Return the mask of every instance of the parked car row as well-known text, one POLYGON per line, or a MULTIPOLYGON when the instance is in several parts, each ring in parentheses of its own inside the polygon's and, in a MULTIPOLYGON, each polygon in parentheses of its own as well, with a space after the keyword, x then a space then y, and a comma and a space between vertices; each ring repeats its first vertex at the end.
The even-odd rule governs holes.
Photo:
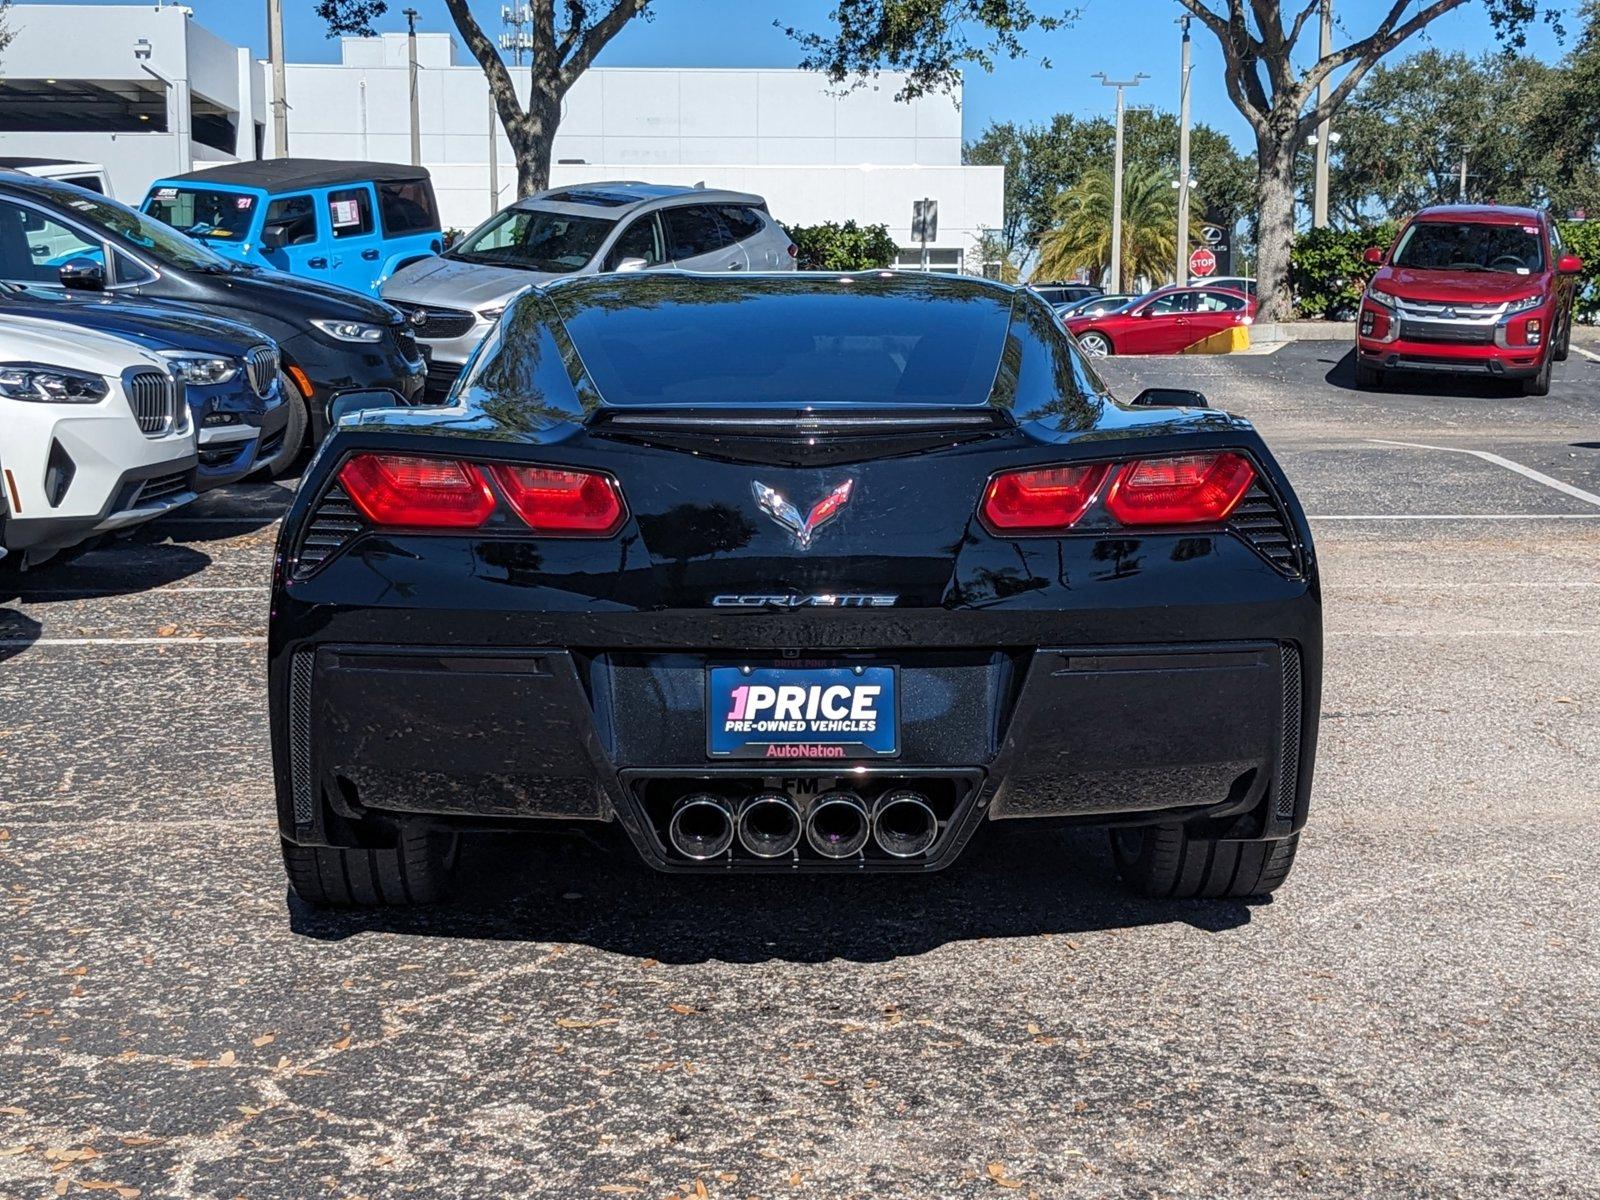
POLYGON ((403 315, 372 296, 226 258, 205 244, 93 190, 19 170, 0 170, 0 474, 4 495, 0 541, 11 566, 30 565, 104 534, 123 531, 258 469, 280 474, 290 469, 303 448, 324 436, 343 396, 381 391, 398 404, 421 397, 425 367, 403 315))
POLYGON ((1096 359, 1115 354, 1176 354, 1230 328, 1252 323, 1257 309, 1254 297, 1242 291, 1214 285, 1181 287, 1175 285, 1158 288, 1141 296, 1102 296, 1057 308, 1057 315, 1088 356, 1096 359))

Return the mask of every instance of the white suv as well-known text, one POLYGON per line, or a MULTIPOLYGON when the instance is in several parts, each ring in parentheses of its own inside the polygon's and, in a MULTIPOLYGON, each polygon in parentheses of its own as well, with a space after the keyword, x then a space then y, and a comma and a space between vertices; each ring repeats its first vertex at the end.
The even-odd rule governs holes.
POLYGON ((0 487, 6 519, 0 526, 9 567, 40 561, 99 534, 125 530, 192 501, 197 460, 196 435, 182 388, 162 359, 129 341, 59 322, 0 317, 0 487))

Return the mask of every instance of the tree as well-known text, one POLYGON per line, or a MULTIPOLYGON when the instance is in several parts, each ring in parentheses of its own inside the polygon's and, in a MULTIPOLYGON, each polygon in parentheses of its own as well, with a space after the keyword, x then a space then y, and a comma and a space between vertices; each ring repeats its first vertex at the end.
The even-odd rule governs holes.
POLYGON ((841 224, 829 222, 811 226, 784 227, 798 249, 797 260, 801 269, 836 271, 856 271, 888 267, 894 264, 898 247, 884 224, 861 226, 852 219, 841 224))
MULTIPOLYGON (((1108 117, 1082 119, 1059 113, 1046 123, 1022 126, 1010 122, 993 124, 965 147, 965 162, 1005 167, 1005 203, 999 237, 1008 257, 1020 262, 1031 255, 1041 235, 1056 224, 1053 207, 1059 195, 1090 173, 1111 171, 1114 153, 1115 123, 1108 117)), ((1254 172, 1224 133, 1202 123, 1191 129, 1191 173, 1198 180, 1197 207, 1231 225, 1248 211, 1254 172)), ((1162 171, 1169 180, 1177 178, 1178 118, 1166 111, 1132 110, 1125 118, 1125 162, 1162 171)))
MULTIPOLYGON (((1295 60, 1301 36, 1316 23, 1322 0, 1177 0, 1217 40, 1224 54, 1226 92, 1254 130, 1257 155, 1256 191, 1258 296, 1263 320, 1282 320, 1290 316, 1289 253, 1295 226, 1294 171, 1297 151, 1317 124, 1332 117, 1375 64, 1401 44, 1468 0, 1384 0, 1376 27, 1301 68, 1295 60), (1328 80, 1328 96, 1316 102, 1318 85, 1328 80)), ((1060 25, 1060 18, 1041 17, 1027 0, 849 0, 836 9, 837 29, 830 35, 798 35, 808 51, 805 65, 827 71, 837 81, 889 65, 910 72, 901 96, 953 85, 964 62, 990 69, 997 55, 1021 56, 1027 30, 1060 25)), ((1554 24, 1561 11, 1549 0, 1475 0, 1485 6, 1505 44, 1520 49, 1526 24, 1541 13, 1554 24)))
POLYGON ((1600 173, 1596 167, 1600 154, 1600 0, 1586 0, 1581 9, 1585 27, 1575 47, 1557 70, 1550 72, 1529 107, 1536 118, 1529 122, 1527 132, 1534 149, 1548 157, 1554 199, 1563 210, 1585 209, 1591 216, 1600 215, 1600 173))
MULTIPOLYGON (((1356 226, 1378 218, 1402 218, 1429 204, 1455 201, 1460 193, 1460 167, 1464 157, 1468 168, 1468 199, 1539 205, 1550 197, 1555 171, 1549 156, 1538 149, 1533 132, 1547 122, 1539 115, 1540 100, 1554 69, 1530 57, 1491 53, 1474 58, 1462 53, 1427 49, 1391 66, 1379 65, 1346 103, 1337 124, 1340 139, 1330 168, 1330 213, 1339 225, 1356 226)), ((1303 196, 1310 190, 1312 154, 1302 152, 1297 185, 1303 196)))
MULTIPOLYGON (((1108 268, 1112 253, 1113 177, 1111 169, 1095 167, 1059 196, 1055 206, 1056 226, 1041 237, 1034 277, 1044 282, 1065 279, 1084 269, 1095 280, 1108 268)), ((1177 197, 1167 173, 1149 165, 1125 167, 1123 183, 1121 278, 1130 282, 1137 278, 1164 279, 1170 275, 1176 255, 1177 197)), ((1199 221, 1192 222, 1191 241, 1200 242, 1199 221)))
POLYGON ((0 0, 0 52, 3 52, 13 39, 14 35, 8 25, 8 18, 11 0, 0 0))
MULTIPOLYGON (((528 103, 523 105, 508 67, 469 8, 469 0, 444 0, 459 33, 485 74, 496 109, 516 157, 519 194, 524 195, 548 187, 553 143, 560 122, 562 101, 576 80, 591 66, 596 56, 632 19, 646 14, 651 0, 606 0, 598 5, 586 0, 526 0, 532 14, 532 45, 528 103)), ((317 13, 327 22, 330 33, 371 34, 371 22, 388 11, 387 0, 317 0, 317 13)))

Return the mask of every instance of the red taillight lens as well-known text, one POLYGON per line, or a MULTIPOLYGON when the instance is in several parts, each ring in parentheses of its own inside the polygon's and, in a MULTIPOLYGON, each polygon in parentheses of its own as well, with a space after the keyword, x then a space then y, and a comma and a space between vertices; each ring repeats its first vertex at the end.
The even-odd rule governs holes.
POLYGON ((1248 458, 1232 452, 1221 453, 1137 460, 1119 468, 1104 498, 1106 511, 1121 524, 1133 526, 1216 523, 1226 518, 1241 500, 1256 476, 1248 458))
POLYGON ((1068 466, 1007 472, 993 477, 984 496, 982 515, 992 529, 1005 531, 1038 532, 1071 527, 1088 509, 1109 469, 1106 464, 1068 466))
POLYGON ((552 536, 609 536, 617 532, 625 522, 626 510, 618 485, 608 475, 537 467, 498 465, 490 469, 516 513, 533 531, 552 536))
POLYGON ((369 519, 379 525, 433 528, 472 528, 481 525, 495 510, 497 500, 477 467, 456 461, 393 455, 361 454, 352 457, 340 470, 339 479, 353 502, 369 519))

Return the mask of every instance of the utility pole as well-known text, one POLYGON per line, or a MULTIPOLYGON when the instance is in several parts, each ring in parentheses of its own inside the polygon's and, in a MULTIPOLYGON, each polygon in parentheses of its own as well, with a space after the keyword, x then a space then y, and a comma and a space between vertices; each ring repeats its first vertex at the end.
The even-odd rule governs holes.
POLYGON ((1460 166, 1458 203, 1466 205, 1468 197, 1468 166, 1467 147, 1463 144, 1460 166))
POLYGON ((419 115, 418 70, 416 24, 418 13, 413 7, 402 11, 408 22, 409 93, 411 163, 415 166, 421 166, 421 137, 419 115))
MULTIPOLYGON (((1325 228, 1328 224, 1329 179, 1329 157, 1331 149, 1330 121, 1324 119, 1318 126, 1314 151, 1314 183, 1312 228, 1325 228)), ((1332 53, 1332 21, 1331 0, 1321 0, 1319 51, 1319 58, 1325 58, 1332 53)), ((1317 89, 1317 103, 1319 107, 1325 102, 1329 91, 1329 79, 1325 75, 1317 89)))
POLYGON ((1124 89, 1136 86, 1150 76, 1140 71, 1131 80, 1121 81, 1110 80, 1103 72, 1092 75, 1105 86, 1116 88, 1114 167, 1113 165, 1113 205, 1108 293, 1121 292, 1122 283, 1121 276, 1123 185, 1124 100, 1124 89))
POLYGON ((268 46, 271 69, 273 97, 272 103, 274 126, 274 152, 276 157, 286 157, 288 153, 288 127, 286 89, 282 0, 268 0, 268 46))
POLYGON ((1175 283, 1181 285, 1188 282, 1190 178, 1190 103, 1191 53, 1190 16, 1184 15, 1177 19, 1182 31, 1180 82, 1180 103, 1179 162, 1175 283))
POLYGON ((497 109, 493 92, 488 90, 488 161, 489 215, 493 216, 498 210, 498 188, 497 139, 498 131, 497 109))

